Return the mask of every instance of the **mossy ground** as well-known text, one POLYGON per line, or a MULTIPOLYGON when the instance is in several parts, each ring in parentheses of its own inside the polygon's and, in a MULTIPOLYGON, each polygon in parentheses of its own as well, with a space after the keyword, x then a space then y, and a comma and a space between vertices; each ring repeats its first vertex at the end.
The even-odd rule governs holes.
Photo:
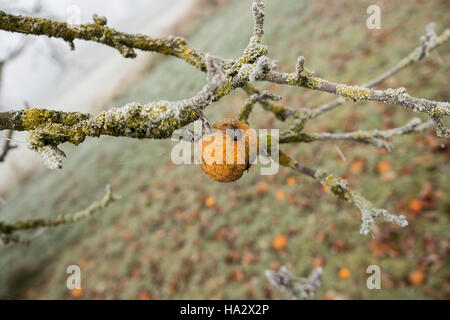
MULTIPOLYGON (((1 219, 9 221, 30 217, 50 217, 79 210, 103 195, 105 184, 109 182, 122 199, 87 221, 27 235, 35 237, 29 247, 0 247, 0 298, 71 298, 66 286, 66 266, 77 263, 82 269, 83 298, 137 298, 144 293, 153 299, 174 298, 283 298, 269 286, 263 270, 286 265, 295 275, 306 276, 316 263, 324 266, 324 282, 316 298, 341 296, 356 299, 400 298, 404 299, 449 298, 448 233, 450 178, 448 171, 450 146, 448 140, 438 139, 431 129, 426 135, 401 137, 394 140, 395 150, 390 155, 371 146, 348 143, 321 142, 286 146, 283 150, 306 165, 345 176, 352 186, 380 207, 408 215, 411 224, 404 230, 384 223, 378 226, 376 239, 359 234, 360 216, 356 208, 335 198, 310 179, 282 168, 276 176, 261 176, 257 166, 236 183, 224 184, 211 181, 194 165, 174 166, 170 160, 172 141, 141 141, 113 137, 91 138, 78 147, 64 146, 68 156, 62 171, 50 172, 44 170, 11 191, 0 208, 1 219), (381 290, 367 290, 365 269, 372 264, 380 265, 383 274, 381 290), (279 251, 272 249, 272 239, 281 234, 289 238, 286 247, 279 251), (420 267, 426 279, 412 287, 408 275, 420 267), (421 200, 425 205, 415 214, 411 209, 411 200, 421 200), (390 169, 380 174, 376 168, 381 161, 390 162, 390 169), (350 269, 349 278, 338 278, 338 270, 343 267, 350 269), (352 165, 355 160, 363 162, 358 171, 352 165), (339 156, 336 145, 343 151, 346 161, 339 156)), ((294 71, 297 55, 305 55, 305 65, 328 79, 353 84, 363 83, 393 65, 418 44, 427 22, 436 21, 439 32, 450 25, 448 2, 442 1, 381 1, 382 30, 367 30, 366 24, 368 1, 322 1, 267 0, 266 27, 263 42, 268 45, 270 56, 279 60, 281 71, 294 71)), ((252 31, 252 20, 249 1, 236 0, 212 14, 188 40, 195 47, 224 57, 238 57, 246 46, 252 31)), ((172 58, 163 60, 143 79, 121 95, 113 105, 118 106, 131 101, 141 102, 189 97, 204 84, 204 75, 185 63, 172 58)), ((372 103, 350 103, 308 124, 305 131, 336 131, 393 127, 404 124, 416 114, 399 107, 372 103)), ((450 48, 448 44, 438 50, 443 65, 436 54, 385 82, 390 86, 407 88, 411 95, 450 101, 448 88, 450 48)), ((334 97, 306 89, 268 85, 270 89, 283 96, 285 105, 313 107, 334 97)), ((205 114, 214 122, 224 117, 236 116, 246 97, 240 89, 211 106, 205 114)), ((256 105, 249 121, 253 127, 286 127, 256 105)))

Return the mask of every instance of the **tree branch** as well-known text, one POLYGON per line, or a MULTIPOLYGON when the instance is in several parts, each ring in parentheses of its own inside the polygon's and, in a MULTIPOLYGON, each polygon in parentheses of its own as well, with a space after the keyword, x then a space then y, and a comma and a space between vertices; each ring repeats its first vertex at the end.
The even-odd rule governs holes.
MULTIPOLYGON (((44 159, 50 159, 46 163, 52 168, 60 168, 60 159, 56 159, 57 154, 56 147, 64 142, 68 142, 77 145, 83 142, 86 136, 97 137, 101 135, 122 136, 142 139, 146 138, 161 139, 169 138, 174 131, 198 119, 202 115, 201 110, 212 102, 216 93, 221 87, 225 80, 225 76, 221 73, 215 74, 217 69, 208 71, 211 80, 193 97, 178 101, 158 101, 142 105, 135 103, 130 103, 122 107, 110 109, 94 117, 87 114, 39 109, 34 108, 17 111, 0 112, 0 128, 30 132, 29 141, 30 148, 43 154, 44 159)), ((206 55, 207 66, 215 66, 214 58, 206 55)))
POLYGON ((265 10, 264 3, 260 0, 254 0, 252 4, 252 8, 254 20, 254 31, 253 35, 256 37, 262 38, 264 31, 263 27, 264 25, 264 8, 265 10))
POLYGON ((311 275, 307 278, 294 277, 290 271, 283 265, 277 273, 270 270, 266 270, 265 274, 270 283, 277 289, 287 295, 290 299, 295 300, 305 300, 313 297, 321 285, 322 281, 322 277, 323 271, 321 267, 316 268, 312 271, 311 275))
MULTIPOLYGON (((245 102, 243 107, 240 112, 239 116, 239 120, 248 123, 248 118, 252 110, 255 103, 265 101, 277 101, 282 100, 280 96, 275 95, 269 91, 266 90, 260 93, 259 92, 251 95, 245 102)), ((275 113, 274 109, 270 110, 275 113)), ((269 103, 266 105, 271 106, 269 103)), ((245 88, 248 84, 244 87, 245 88)), ((262 104, 265 105, 267 104, 262 104)))
MULTIPOLYGON (((263 109, 273 113, 278 120, 284 121, 290 117, 297 118, 301 116, 302 112, 299 110, 291 109, 282 105, 279 101, 281 100, 281 96, 280 99, 259 99, 253 103, 259 102, 263 109)), ((243 88, 244 92, 245 90, 248 95, 253 95, 260 96, 264 93, 258 89, 250 83, 247 83, 243 88)))
POLYGON ((369 131, 361 131, 338 133, 307 133, 290 131, 282 132, 280 134, 280 143, 304 142, 309 143, 314 141, 333 140, 345 140, 374 145, 374 146, 383 148, 389 151, 392 151, 392 146, 385 140, 395 136, 396 136, 422 132, 424 131, 433 125, 432 119, 424 123, 418 118, 414 118, 403 126, 386 130, 379 130, 377 129, 369 131))
MULTIPOLYGON (((103 112, 96 116, 74 112, 66 112, 41 109, 0 112, 0 129, 30 131, 29 140, 30 148, 40 152, 49 168, 60 168, 63 154, 57 147, 66 141, 76 145, 84 141, 87 136, 96 137, 104 135, 159 139, 169 138, 174 131, 200 118, 204 108, 238 88, 243 88, 251 95, 241 112, 240 117, 247 122, 254 103, 258 102, 267 110, 274 113, 281 121, 291 117, 296 120, 294 127, 281 138, 281 142, 309 142, 318 140, 341 139, 369 143, 377 143, 394 135, 416 132, 432 124, 437 128, 438 136, 449 136, 449 129, 445 128, 442 120, 444 116, 450 116, 450 103, 441 102, 413 97, 406 93, 404 88, 377 90, 362 86, 352 86, 336 83, 317 77, 304 66, 304 57, 298 57, 294 73, 284 73, 275 71, 277 63, 268 59, 266 46, 262 44, 264 17, 264 6, 262 0, 253 0, 252 6, 254 21, 253 35, 241 56, 233 60, 212 56, 189 47, 184 39, 178 37, 156 38, 138 34, 134 35, 120 32, 106 26, 106 18, 94 15, 94 22, 75 27, 48 19, 10 15, 0 10, 0 29, 24 34, 45 35, 65 40, 72 46, 75 39, 98 42, 116 49, 125 57, 132 58, 136 56, 134 49, 155 52, 180 58, 206 73, 207 83, 194 97, 177 101, 158 101, 145 104, 132 103, 103 112), (276 102, 274 96, 255 89, 248 82, 264 81, 307 88, 342 96, 335 103, 342 103, 347 100, 356 101, 377 101, 389 104, 396 104, 415 111, 428 114, 432 120, 419 126, 416 119, 405 126, 389 130, 364 131, 345 133, 321 133, 309 134, 301 132, 307 120, 333 108, 329 106, 311 110, 295 110, 287 108, 276 102)), ((315 170, 302 165, 280 151, 279 163, 316 180, 330 188, 334 195, 357 206, 362 213, 363 224, 360 233, 367 234, 376 217, 405 226, 407 222, 403 216, 396 216, 376 207, 357 192, 349 189, 347 182, 322 170, 315 170)), ((373 86, 407 66, 421 59, 449 38, 448 30, 438 38, 430 26, 419 50, 401 61, 396 67, 365 85, 373 86)), ((196 140, 196 135, 189 135, 188 140, 196 140)))
POLYGON ((16 234, 18 231, 31 230, 47 227, 55 227, 64 224, 73 223, 89 217, 95 213, 108 206, 113 201, 118 199, 118 197, 112 193, 109 184, 106 187, 106 192, 103 198, 94 202, 87 208, 71 215, 61 215, 55 218, 46 220, 47 219, 40 219, 20 220, 10 224, 0 222, 0 241, 4 244, 13 243, 26 244, 30 241, 20 239, 16 234))
POLYGON ((404 215, 397 216, 390 213, 386 210, 375 207, 370 201, 366 199, 358 192, 350 189, 347 181, 339 177, 335 177, 324 170, 315 170, 304 166, 280 151, 279 161, 280 165, 291 168, 295 171, 308 176, 316 180, 330 189, 333 194, 338 198, 353 204, 359 209, 362 215, 362 225, 360 231, 361 234, 366 235, 370 232, 370 229, 375 222, 376 217, 388 222, 397 224, 402 227, 406 227, 408 223, 404 215))
MULTIPOLYGON (((390 88, 385 90, 378 90, 356 86, 351 86, 344 84, 335 83, 309 74, 303 75, 297 80, 296 73, 284 73, 273 71, 266 76, 265 80, 277 83, 303 87, 333 94, 339 95, 352 101, 376 101, 391 104, 396 104, 412 110, 415 112, 427 113, 432 119, 439 119, 444 116, 450 116, 450 104, 447 102, 442 102, 413 97, 406 93, 406 89, 402 88, 394 89, 390 88)), ((449 129, 442 126, 434 120, 439 136, 448 137, 450 133, 449 129)))
MULTIPOLYGON (((450 39, 450 29, 446 29, 440 36, 436 36, 434 32, 434 23, 430 23, 427 27, 427 37, 422 41, 422 45, 417 47, 408 55, 397 63, 395 66, 379 76, 360 86, 370 88, 381 83, 398 72, 428 56, 431 51, 439 47, 450 39)), ((280 103, 264 100, 259 102, 262 107, 267 111, 274 113, 278 120, 284 121, 289 118, 295 118, 295 124, 290 128, 294 132, 300 132, 304 127, 307 121, 335 108, 345 103, 347 99, 343 97, 339 97, 335 101, 324 104, 316 108, 308 108, 294 109, 284 106, 280 103)), ((302 80, 302 75, 307 77, 310 73, 304 67, 304 57, 300 56, 297 60, 295 75, 295 79, 302 80)), ((250 95, 255 94, 262 94, 257 88, 248 83, 244 86, 244 90, 250 95)), ((438 127, 443 127, 443 124, 438 123, 438 127)), ((435 121, 439 121, 439 115, 435 121)), ((445 136, 445 133, 439 133, 445 136)))

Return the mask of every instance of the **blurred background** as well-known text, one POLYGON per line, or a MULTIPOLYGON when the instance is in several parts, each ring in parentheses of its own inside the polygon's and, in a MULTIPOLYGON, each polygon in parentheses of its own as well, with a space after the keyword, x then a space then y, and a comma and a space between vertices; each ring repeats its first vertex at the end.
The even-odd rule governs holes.
MULTIPOLYGON (((39 156, 25 148, 26 134, 14 134, 14 144, 18 145, 0 165, 0 221, 12 222, 19 219, 51 217, 80 210, 103 196, 105 184, 109 183, 122 198, 88 220, 49 230, 25 233, 23 237, 33 239, 29 246, 0 247, 0 299, 277 299, 285 297, 269 285, 263 270, 277 270, 284 264, 297 276, 307 276, 314 267, 324 267, 324 279, 316 299, 450 299, 449 236, 449 141, 436 137, 434 129, 420 135, 399 137, 393 140, 394 152, 388 153, 371 146, 342 142, 287 145, 283 150, 310 167, 326 169, 347 179, 353 187, 378 206, 406 216, 411 225, 404 229, 388 224, 379 224, 374 231, 375 238, 359 235, 360 215, 356 208, 337 199, 315 182, 283 169, 275 176, 260 176, 256 167, 234 184, 212 183, 196 165, 174 166, 169 157, 174 142, 107 137, 90 138, 78 147, 65 144, 63 148, 68 156, 61 171, 49 171, 43 165, 39 156), (80 265, 83 290, 71 291, 66 288, 66 267, 72 264, 80 265), (368 290, 366 268, 373 264, 381 266, 382 290, 368 290)), ((0 32, 0 61, 4 61, 0 80, 0 110, 20 109, 27 106, 94 113, 131 102, 180 99, 191 96, 205 84, 205 76, 182 61, 140 51, 137 59, 125 59, 113 49, 91 42, 75 41, 75 52, 62 40, 0 32)), ((435 22, 437 35, 450 26, 449 1, 328 1, 266 0, 266 22, 263 42, 269 46, 269 56, 279 61, 279 69, 286 72, 293 69, 298 55, 304 55, 308 67, 327 79, 353 84, 363 83, 389 69, 418 45, 428 23, 435 22), (366 8, 373 3, 381 7, 381 30, 368 30, 366 8)), ((108 17, 109 26, 125 32, 155 35, 184 35, 193 47, 228 58, 238 57, 247 44, 252 32, 251 0, 231 0, 97 1, 0 1, 0 10, 67 21, 80 17, 80 23, 90 22, 94 13, 108 17)), ((400 107, 371 102, 346 105, 309 123, 306 132, 387 129, 402 125, 417 115, 400 107)), ((405 86, 411 95, 437 100, 450 100, 450 46, 448 42, 424 60, 388 79, 380 88, 405 86)), ((258 88, 267 88, 284 97, 282 103, 295 108, 314 107, 333 100, 333 96, 309 90, 257 83, 258 88)), ((207 108, 206 114, 211 122, 236 115, 247 97, 241 89, 207 108)), ((254 128, 287 128, 285 124, 257 106, 249 119, 254 128)))

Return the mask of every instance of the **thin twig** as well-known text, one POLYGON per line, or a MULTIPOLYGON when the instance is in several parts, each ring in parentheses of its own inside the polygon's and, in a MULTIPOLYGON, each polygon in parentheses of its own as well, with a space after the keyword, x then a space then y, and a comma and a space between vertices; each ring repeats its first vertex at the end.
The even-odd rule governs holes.
POLYGON ((420 118, 414 118, 406 124, 400 127, 384 130, 377 129, 369 131, 361 131, 338 133, 330 133, 326 132, 322 133, 309 133, 289 131, 283 132, 280 133, 280 143, 304 142, 308 143, 316 141, 333 140, 345 140, 374 145, 374 146, 383 148, 389 151, 392 151, 392 147, 386 140, 394 136, 396 136, 422 132, 434 125, 431 119, 423 124, 420 118))
MULTIPOLYGON (((123 136, 137 138, 167 139, 176 130, 202 117, 204 109, 212 103, 219 100, 237 88, 244 88, 251 96, 240 115, 246 121, 253 105, 257 100, 266 110, 272 111, 279 119, 295 118, 295 126, 282 139, 298 139, 303 142, 330 139, 358 140, 358 134, 365 136, 359 141, 377 143, 391 136, 423 129, 432 124, 436 127, 439 136, 449 136, 449 129, 444 126, 443 118, 450 115, 450 103, 413 97, 406 93, 404 88, 377 90, 362 86, 352 86, 334 82, 317 77, 304 66, 305 59, 301 56, 297 59, 294 73, 284 73, 275 71, 277 64, 267 57, 268 48, 261 43, 264 20, 264 6, 262 0, 254 0, 252 5, 254 22, 253 34, 241 56, 233 60, 213 56, 190 47, 184 39, 178 37, 156 38, 138 34, 134 35, 120 32, 106 26, 107 19, 94 15, 94 22, 75 27, 48 19, 11 15, 0 10, 0 29, 24 34, 45 35, 66 40, 73 48, 75 39, 94 41, 117 49, 124 57, 131 58, 136 56, 134 49, 156 52, 177 57, 205 72, 207 82, 201 90, 191 98, 175 101, 156 101, 145 104, 132 103, 103 112, 96 116, 86 114, 39 109, 0 112, 0 130, 6 129, 28 131, 30 148, 41 153, 50 167, 60 168, 62 156, 57 146, 66 142, 78 145, 87 137, 97 137, 101 135, 123 136), (426 113, 432 120, 422 125, 412 125, 384 131, 380 130, 332 134, 328 133, 310 134, 301 132, 307 120, 330 107, 307 110, 294 110, 287 108, 267 97, 249 84, 258 81, 263 81, 312 89, 340 96, 337 103, 348 101, 377 101, 388 104, 396 104, 417 112, 426 113)), ((313 178, 329 188, 338 197, 356 205, 362 213, 363 226, 360 233, 367 234, 376 217, 405 226, 407 223, 403 216, 396 216, 376 207, 357 192, 350 189, 344 179, 334 177, 325 171, 311 169, 293 160, 287 155, 280 153, 280 164, 313 178)), ((421 59, 449 38, 450 31, 446 30, 440 37, 436 36, 430 26, 419 50, 409 56, 393 69, 365 85, 373 86, 407 66, 421 59)), ((196 136, 189 136, 194 141, 196 136)))
POLYGON ((94 202, 87 208, 71 215, 62 215, 52 219, 33 219, 21 220, 8 224, 0 221, 0 242, 7 244, 11 242, 16 243, 26 244, 28 241, 21 240, 15 232, 27 230, 32 230, 40 228, 46 228, 60 226, 58 225, 73 223, 89 217, 95 213, 108 206, 113 201, 118 199, 118 197, 112 193, 110 186, 106 185, 106 193, 102 199, 94 202))

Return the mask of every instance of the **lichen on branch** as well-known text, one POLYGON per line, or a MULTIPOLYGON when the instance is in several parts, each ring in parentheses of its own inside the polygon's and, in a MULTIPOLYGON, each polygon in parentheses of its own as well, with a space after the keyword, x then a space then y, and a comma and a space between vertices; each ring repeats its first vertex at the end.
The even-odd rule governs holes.
POLYGON ((146 51, 157 52, 162 54, 169 55, 182 59, 200 70, 206 71, 205 61, 204 60, 205 54, 188 46, 186 40, 180 37, 165 37, 157 38, 139 34, 130 34, 118 31, 107 26, 107 18, 94 15, 93 23, 82 24, 79 26, 73 26, 63 22, 54 21, 50 19, 23 16, 8 14, 0 10, 0 29, 7 31, 31 35, 44 35, 49 37, 60 38, 67 42, 74 48, 73 42, 77 39, 97 42, 111 47, 116 49, 126 58, 132 58, 136 57, 135 49, 146 51))
POLYGON ((329 188, 333 194, 339 198, 355 205, 360 211, 362 215, 362 224, 360 232, 361 234, 366 235, 370 232, 370 229, 375 222, 375 218, 379 218, 385 221, 397 224, 402 227, 406 227, 408 223, 404 215, 397 216, 390 213, 386 210, 375 207, 372 203, 363 197, 359 192, 349 189, 348 182, 341 178, 334 176, 323 170, 317 170, 314 177, 323 185, 329 188))
POLYGON ((289 299, 296 300, 304 300, 312 298, 321 285, 323 272, 322 268, 318 267, 313 270, 308 278, 294 277, 290 271, 283 265, 277 273, 271 270, 266 270, 265 274, 270 283, 277 289, 283 293, 288 296, 289 299))
POLYGON ((55 227, 60 225, 73 223, 89 217, 98 212, 106 207, 112 202, 118 199, 118 197, 112 193, 110 185, 106 185, 106 192, 102 199, 94 202, 85 209, 73 214, 65 215, 61 215, 55 218, 47 219, 31 219, 21 220, 11 223, 5 223, 0 221, 0 243, 7 244, 11 243, 22 244, 28 244, 30 240, 24 240, 19 237, 17 232, 21 231, 34 230, 40 228, 46 228, 55 227))
MULTIPOLYGON (((296 73, 285 73, 274 71, 266 76, 265 80, 281 84, 285 84, 304 87, 329 93, 339 95, 344 98, 354 101, 375 101, 399 105, 419 113, 426 113, 434 120, 440 119, 445 116, 450 116, 450 103, 417 98, 407 94, 405 88, 399 88, 395 89, 389 88, 385 90, 377 90, 359 86, 351 86, 343 84, 335 83, 325 79, 313 76, 301 77, 299 81, 296 78, 296 73)), ((437 128, 438 135, 444 137, 448 137, 449 133, 448 128, 441 126, 442 122, 434 121, 437 128)))

